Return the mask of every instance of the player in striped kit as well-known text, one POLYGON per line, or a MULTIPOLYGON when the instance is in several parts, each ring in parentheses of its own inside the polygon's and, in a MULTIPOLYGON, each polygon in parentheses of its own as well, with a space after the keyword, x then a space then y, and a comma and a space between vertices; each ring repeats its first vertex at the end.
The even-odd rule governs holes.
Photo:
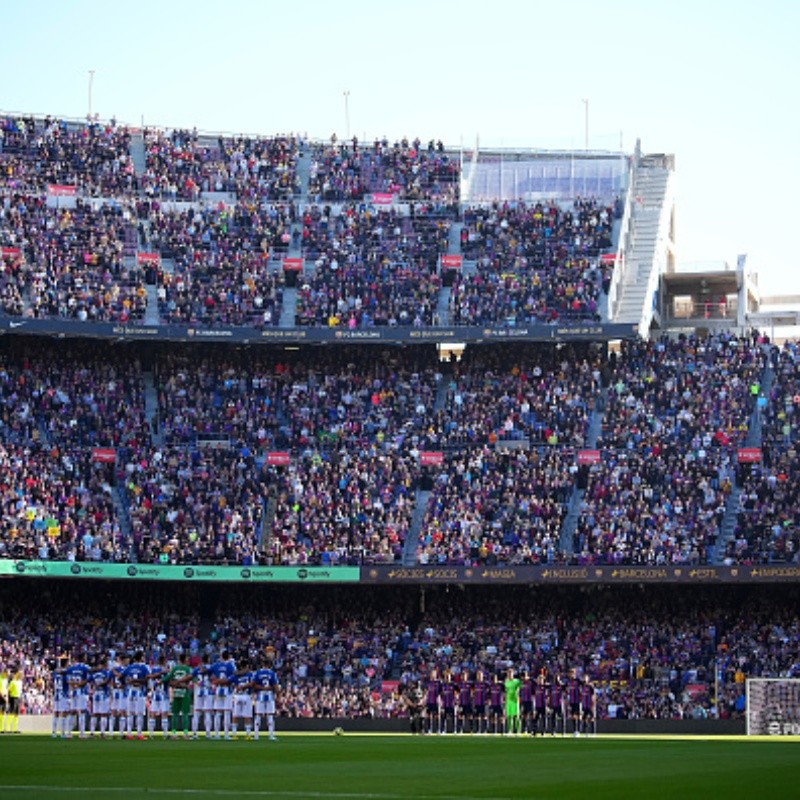
POLYGON ((451 672, 445 672, 443 680, 440 687, 440 694, 441 710, 439 734, 443 734, 455 732, 456 687, 452 680, 451 672))
POLYGON ((548 691, 548 711, 551 723, 550 734, 555 736, 558 730, 560 724, 562 735, 565 735, 565 724, 564 697, 562 681, 557 674, 553 679, 548 691))
POLYGON ((233 739, 237 738, 240 725, 245 730, 246 738, 250 738, 252 730, 253 704, 253 699, 251 695, 252 671, 248 669, 248 663, 243 660, 238 664, 238 668, 230 680, 232 691, 232 735, 233 739))
POLYGON ((276 741, 275 730, 276 692, 279 686, 277 675, 271 667, 263 667, 253 672, 251 686, 255 693, 254 739, 258 741, 261 728, 261 721, 266 715, 269 740, 276 741))
POLYGON ((204 732, 207 739, 211 737, 213 721, 214 690, 211 684, 208 670, 209 664, 209 656, 205 653, 202 658, 202 664, 194 668, 192 677, 193 693, 192 737, 196 740, 198 736, 200 716, 203 715, 204 732))
POLYGON ((527 669, 523 674, 519 690, 520 716, 520 729, 523 734, 530 734, 533 730, 533 682, 527 669))
POLYGON ((548 688, 544 674, 539 674, 534 687, 533 699, 534 715, 532 732, 534 736, 539 732, 543 735, 547 732, 548 718, 548 688))
POLYGON ((457 718, 457 728, 456 732, 462 734, 470 732, 473 718, 473 708, 472 687, 469 678, 469 672, 462 671, 458 685, 457 718))
POLYGON ((596 712, 596 693, 595 688, 591 682, 588 674, 584 674, 580 694, 582 725, 584 734, 588 736, 590 732, 596 735, 596 725, 597 721, 596 712))
POLYGON ((489 725, 494 735, 502 734, 503 730, 503 685, 501 684, 497 675, 495 675, 492 682, 489 686, 489 725))
POLYGON ((52 737, 56 739, 59 735, 66 738, 69 713, 69 699, 68 688, 64 672, 67 665, 67 659, 63 657, 59 661, 57 667, 52 671, 53 691, 53 710, 52 737))
POLYGON ((208 670, 212 685, 214 689, 214 713, 213 726, 214 738, 219 739, 221 731, 226 739, 230 739, 230 730, 232 706, 232 695, 230 681, 236 670, 236 665, 227 651, 223 651, 219 660, 213 663, 208 670))
POLYGON ((126 731, 127 717, 127 693, 122 676, 122 672, 127 665, 128 657, 124 654, 111 669, 112 677, 110 688, 111 692, 109 726, 109 735, 113 737, 115 733, 115 725, 120 736, 124 736, 126 731))
POLYGON ((570 674, 570 678, 567 685, 567 700, 569 711, 569 715, 572 722, 573 734, 574 737, 579 736, 579 731, 581 724, 581 684, 575 670, 571 670, 570 674))
POLYGON ((428 682, 426 686, 426 708, 427 730, 429 734, 435 733, 438 727, 439 713, 439 708, 440 683, 435 670, 431 670, 428 682))
POLYGON ((132 739, 135 723, 136 738, 144 739, 143 729, 146 710, 146 692, 147 682, 151 671, 147 664, 143 662, 143 652, 137 652, 130 663, 121 671, 122 682, 126 689, 127 709, 126 717, 127 739, 132 739))
POLYGON ((69 706, 67 729, 67 739, 71 736, 75 726, 76 718, 80 738, 86 738, 86 718, 88 714, 89 700, 89 688, 88 681, 91 670, 85 662, 77 662, 69 665, 65 670, 64 674, 68 688, 69 706))
POLYGON ((486 710, 488 698, 488 686, 483 672, 478 669, 473 689, 473 726, 472 731, 479 734, 488 732, 486 710))
POLYGON ((110 701, 112 674, 111 670, 107 668, 105 659, 100 657, 95 660, 95 665, 90 674, 88 679, 90 690, 91 707, 90 728, 90 735, 94 736, 98 729, 101 738, 105 738, 109 726, 110 701))
POLYGON ((149 738, 153 738, 158 723, 160 722, 163 738, 167 738, 169 730, 169 714, 170 708, 168 687, 164 684, 164 679, 168 672, 166 656, 160 655, 148 678, 148 694, 149 702, 147 726, 149 738))

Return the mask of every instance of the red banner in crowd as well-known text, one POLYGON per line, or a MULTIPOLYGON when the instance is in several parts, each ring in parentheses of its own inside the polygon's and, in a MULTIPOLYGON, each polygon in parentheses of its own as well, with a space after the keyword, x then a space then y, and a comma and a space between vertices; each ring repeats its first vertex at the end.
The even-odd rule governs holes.
POLYGON ((421 451, 419 457, 420 466, 440 466, 443 462, 443 452, 439 451, 421 451))
POLYGON ((394 201, 394 196, 390 193, 372 193, 372 205, 391 205, 394 201))
POLYGON ((600 259, 601 263, 606 264, 610 264, 612 265, 616 263, 616 253, 607 253, 602 255, 601 255, 600 259))
POLYGON ((21 252, 20 248, 12 247, 2 247, 0 250, 2 257, 11 257, 11 258, 20 256, 21 252))
POLYGON ((61 197, 72 197, 76 196, 76 186, 72 185, 62 185, 50 184, 47 188, 47 192, 50 196, 61 197))
POLYGON ((396 692, 399 688, 399 680, 383 680, 381 683, 381 693, 385 695, 390 695, 396 692))
POLYGON ((303 258, 283 258, 282 262, 282 266, 284 271, 302 271, 303 267, 303 258))
POLYGON ((291 461, 290 454, 285 451, 271 451, 267 453, 267 464, 271 466, 284 466, 289 465, 291 461))
POLYGON ((738 463, 759 463, 762 459, 762 453, 760 448, 738 448, 738 463))
POLYGON ((113 448, 92 448, 92 460, 103 463, 114 463, 116 460, 116 450, 113 448))
POLYGON ((462 255, 442 255, 440 259, 440 264, 443 269, 461 269, 462 265, 462 255))
POLYGON ((137 264, 141 265, 144 264, 151 264, 158 265, 160 262, 160 254, 157 252, 137 252, 137 264))
POLYGON ((588 465, 600 463, 601 459, 600 451, 588 449, 586 450, 579 450, 577 455, 578 465, 588 465))

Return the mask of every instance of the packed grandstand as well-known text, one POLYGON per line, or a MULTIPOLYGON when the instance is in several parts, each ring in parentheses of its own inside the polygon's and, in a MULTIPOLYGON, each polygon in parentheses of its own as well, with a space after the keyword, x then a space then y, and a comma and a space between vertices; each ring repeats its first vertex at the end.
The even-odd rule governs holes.
MULTIPOLYGON (((745 677, 794 676, 800 669, 800 626, 793 587, 774 596, 763 586, 708 588, 703 581, 799 577, 797 445, 800 410, 797 347, 738 326, 648 333, 621 321, 612 309, 635 182, 595 176, 530 169, 523 197, 475 202, 476 158, 432 140, 311 142, 296 136, 234 137, 27 116, 0 117, 0 563, 3 567, 0 661, 24 665, 27 712, 52 711, 51 669, 64 657, 81 661, 123 652, 199 660, 225 648, 254 660, 268 651, 280 679, 279 715, 389 717, 408 713, 400 691, 445 671, 465 679, 507 671, 588 676, 596 687, 599 717, 693 718, 742 716, 745 677), (305 579, 314 568, 328 580, 369 583, 358 587, 269 588, 240 585, 260 569, 280 582, 284 568, 305 579), (186 581, 204 567, 238 583, 169 586, 129 579, 148 571, 186 581), (612 577, 623 582, 685 580, 701 584, 674 595, 668 586, 602 588, 612 577), (512 585, 556 577, 576 586, 469 586, 480 577, 512 585)), ((638 156, 610 158, 630 177, 638 156)))

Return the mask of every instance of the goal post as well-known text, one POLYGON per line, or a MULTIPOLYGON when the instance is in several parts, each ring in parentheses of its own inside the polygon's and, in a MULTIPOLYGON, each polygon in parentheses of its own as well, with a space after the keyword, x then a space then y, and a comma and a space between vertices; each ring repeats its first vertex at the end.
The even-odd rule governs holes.
POLYGON ((800 735, 800 679, 780 678, 751 678, 746 680, 746 735, 758 735, 777 736, 800 735))

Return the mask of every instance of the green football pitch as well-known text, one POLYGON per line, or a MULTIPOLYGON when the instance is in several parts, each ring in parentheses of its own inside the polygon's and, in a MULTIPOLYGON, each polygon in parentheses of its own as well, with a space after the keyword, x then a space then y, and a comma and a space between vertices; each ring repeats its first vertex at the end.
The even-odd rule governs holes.
POLYGON ((727 798, 784 798, 800 796, 800 741, 739 739, 639 738, 539 739, 489 736, 433 737, 350 735, 281 735, 278 741, 185 741, 55 740, 45 736, 0 736, 0 799, 49 800, 82 797, 92 800, 127 797, 166 800, 217 798, 307 798, 319 800, 493 799, 528 798, 614 798, 727 798))

